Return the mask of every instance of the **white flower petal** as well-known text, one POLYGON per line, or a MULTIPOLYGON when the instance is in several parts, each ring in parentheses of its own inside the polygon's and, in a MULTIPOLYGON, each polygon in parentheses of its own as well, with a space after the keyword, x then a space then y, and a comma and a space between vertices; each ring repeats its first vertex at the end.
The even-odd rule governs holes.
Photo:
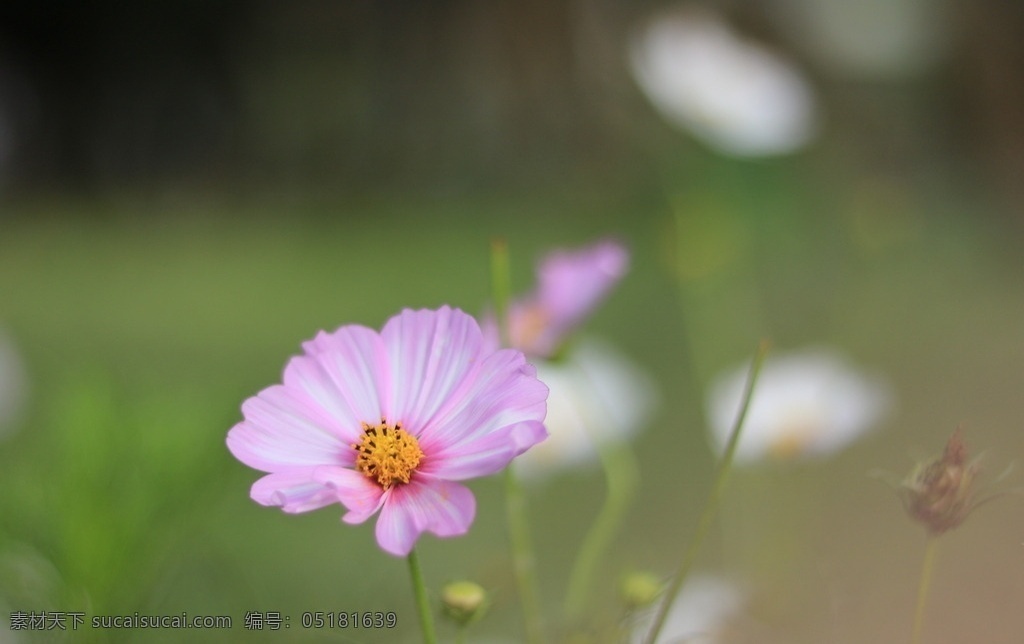
MULTIPOLYGON (((743 591, 735 584, 725 578, 709 575, 695 575, 690 577, 673 602, 656 642, 666 644, 682 641, 695 644, 714 644, 720 641, 719 635, 728 622, 739 614, 746 600, 743 591)), ((639 643, 645 638, 653 618, 653 612, 646 615, 634 626, 632 641, 639 643)))
MULTIPOLYGON (((826 456, 843 448, 877 425, 891 405, 891 393, 880 378, 859 373, 849 366, 843 357, 833 350, 817 348, 794 353, 770 356, 764 364, 752 398, 736 455, 736 463, 747 463, 771 456, 826 456)), ((719 452, 723 450, 739 410, 750 365, 744 365, 718 378, 709 389, 707 413, 714 445, 719 452)))
POLYGON ((549 387, 548 410, 545 423, 549 431, 548 439, 532 448, 516 461, 514 466, 525 477, 536 479, 558 470, 590 463, 597 459, 597 445, 628 440, 649 422, 657 401, 656 388, 651 378, 611 346, 592 337, 581 337, 559 362, 537 361, 538 377, 549 387))
POLYGON ((765 156, 789 153, 803 146, 814 134, 816 121, 813 95, 809 85, 792 65, 763 47, 745 41, 736 36, 727 25, 711 15, 691 10, 666 14, 650 22, 631 42, 630 61, 635 79, 653 105, 667 121, 688 131, 718 151, 737 156, 765 156))

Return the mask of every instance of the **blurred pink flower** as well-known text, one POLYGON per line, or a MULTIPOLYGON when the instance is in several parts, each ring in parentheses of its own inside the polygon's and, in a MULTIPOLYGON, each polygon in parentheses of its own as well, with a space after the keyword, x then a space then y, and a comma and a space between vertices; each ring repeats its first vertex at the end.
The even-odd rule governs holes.
MULTIPOLYGON (((566 335, 577 327, 607 295, 611 289, 626 273, 629 263, 629 253, 618 241, 604 240, 583 249, 575 251, 558 250, 543 259, 537 270, 537 289, 525 297, 511 303, 509 314, 509 333, 511 345, 533 357, 551 357, 558 350, 566 335)), ((497 330, 492 320, 487 326, 488 335, 497 345, 497 330)))
POLYGON ((269 387, 242 404, 244 419, 229 431, 226 444, 235 457, 251 467, 270 473, 255 482, 250 493, 256 502, 296 514, 339 502, 348 510, 342 520, 357 525, 380 511, 375 534, 380 547, 395 556, 406 556, 424 531, 444 538, 466 533, 475 515, 475 500, 470 490, 456 481, 492 474, 503 469, 514 458, 545 438, 546 389, 519 350, 488 351, 476 320, 458 309, 443 307, 438 310, 406 310, 389 320, 380 333, 359 325, 346 325, 331 333, 322 332, 303 345, 304 355, 293 357, 286 366, 282 384, 269 387))

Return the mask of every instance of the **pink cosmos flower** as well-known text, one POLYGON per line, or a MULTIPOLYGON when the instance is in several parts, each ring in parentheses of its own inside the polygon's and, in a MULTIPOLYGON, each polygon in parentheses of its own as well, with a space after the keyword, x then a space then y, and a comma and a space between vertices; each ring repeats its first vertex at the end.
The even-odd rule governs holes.
MULTIPOLYGON (((605 240, 578 251, 556 251, 548 255, 540 264, 537 271, 538 288, 526 297, 512 303, 509 312, 509 333, 511 345, 530 356, 547 358, 556 353, 566 335, 582 322, 603 299, 628 270, 629 260, 628 251, 617 241, 605 240)), ((497 331, 492 322, 489 326, 488 333, 496 343, 497 331)))
POLYGON ((444 538, 466 533, 475 515, 475 500, 470 490, 456 481, 497 473, 513 459, 547 436, 544 426, 547 390, 521 352, 514 350, 488 351, 476 320, 458 309, 443 307, 438 310, 405 310, 388 321, 380 333, 359 325, 346 325, 331 333, 322 332, 302 345, 305 354, 291 358, 284 371, 283 384, 270 386, 242 404, 243 420, 229 431, 226 444, 234 456, 251 467, 267 472, 251 489, 251 497, 260 504, 281 507, 285 512, 300 513, 339 502, 347 509, 342 521, 358 525, 380 511, 375 534, 380 547, 395 556, 406 556, 424 531, 444 538))

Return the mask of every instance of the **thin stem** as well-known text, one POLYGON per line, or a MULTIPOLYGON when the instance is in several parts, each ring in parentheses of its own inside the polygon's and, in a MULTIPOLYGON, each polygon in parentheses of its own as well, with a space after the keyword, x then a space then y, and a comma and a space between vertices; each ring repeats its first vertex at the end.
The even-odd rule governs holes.
POLYGON ((745 419, 760 370, 769 349, 769 342, 762 340, 753 361, 746 385, 741 408, 734 425, 706 504, 699 519, 695 533, 683 555, 679 568, 670 581, 668 587, 657 608, 653 622, 644 640, 644 644, 654 644, 666 619, 669 608, 683 585, 696 559, 697 554, 710 528, 723 494, 745 419))
POLYGON ((537 581, 535 560, 527 515, 525 494, 514 472, 514 468, 510 466, 506 470, 506 506, 513 560, 513 565, 521 603, 526 633, 526 641, 532 644, 542 644, 544 640, 543 635, 543 621, 537 581))
POLYGON ((923 629, 924 617, 937 550, 938 540, 935 536, 929 536, 927 544, 918 592, 913 631, 911 644, 920 644, 923 629))
POLYGON ((421 570, 415 548, 409 554, 407 558, 422 631, 424 644, 436 644, 437 640, 434 630, 433 618, 421 570))
MULTIPOLYGON (((513 562, 513 568, 521 603, 527 642, 534 644, 543 644, 543 621, 537 580, 535 559, 528 520, 525 494, 512 467, 508 466, 505 471, 506 483, 506 511, 513 562)), ((510 346, 508 312, 511 288, 510 265, 507 245, 503 239, 494 239, 491 244, 491 261, 492 295, 494 299, 495 314, 502 346, 510 346)))
POLYGON ((603 558, 624 518, 636 491, 639 478, 639 469, 634 455, 627 444, 604 444, 598 443, 598 451, 606 477, 607 495, 604 504, 581 546, 572 570, 565 603, 565 612, 570 624, 581 617, 585 608, 598 564, 603 558))
POLYGON ((491 241, 491 262, 492 296, 494 300, 495 313, 499 334, 501 346, 506 347, 510 345, 508 318, 508 310, 511 293, 510 261, 507 245, 504 239, 498 238, 491 241))

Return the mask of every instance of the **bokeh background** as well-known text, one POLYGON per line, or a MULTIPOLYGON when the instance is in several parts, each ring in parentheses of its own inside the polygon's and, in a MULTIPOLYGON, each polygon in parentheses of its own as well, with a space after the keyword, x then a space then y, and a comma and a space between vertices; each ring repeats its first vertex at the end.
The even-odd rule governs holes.
MULTIPOLYGON (((741 642, 895 642, 908 638, 925 540, 875 470, 901 478, 916 460, 938 452, 959 423, 991 480, 1024 454, 1024 262, 1024 5, 993 0, 809 0, 733 1, 707 5, 737 31, 786 57, 812 87, 820 126, 811 142, 785 155, 749 159, 724 154, 662 120, 631 76, 628 47, 638 28, 668 5, 624 1, 245 2, 64 3, 48 0, 0 7, 0 326, 18 366, 0 438, 0 641, 178 641, 181 632, 11 632, 6 623, 12 610, 233 616, 233 631, 189 631, 190 641, 418 641, 405 563, 378 551, 370 526, 343 526, 338 506, 294 517, 252 503, 247 490, 257 475, 229 455, 223 441, 245 398, 279 379, 285 360, 318 330, 355 322, 377 327, 403 307, 457 306, 480 313, 489 299, 489 240, 507 239, 517 292, 530 288, 534 263, 546 250, 615 235, 632 250, 632 271, 587 325, 653 375, 662 401, 654 419, 633 443, 641 466, 641 489, 594 588, 595 615, 614 614, 619 576, 637 568, 668 574, 690 535, 715 469, 703 412, 706 385, 716 373, 750 356, 761 336, 780 350, 829 343, 890 383, 897 405, 878 430, 839 454, 814 462, 770 463, 737 472, 699 568, 741 578, 754 592, 732 636, 741 642), (302 630, 303 611, 394 610, 400 626, 389 632, 302 630), (276 611, 291 618, 288 631, 256 633, 240 628, 245 611, 276 611)), ((995 500, 942 540, 925 633, 926 642, 1018 643, 1024 631, 1024 508, 1016 497, 995 500)), ((523 637, 507 553, 501 477, 472 482, 480 510, 470 535, 451 541, 423 538, 420 550, 429 586, 468 576, 491 589, 495 605, 470 639, 523 637)), ((601 470, 567 471, 528 491, 544 599, 554 634, 573 554, 605 494, 601 470)), ((1013 474, 996 489, 1022 485, 1013 474)))

